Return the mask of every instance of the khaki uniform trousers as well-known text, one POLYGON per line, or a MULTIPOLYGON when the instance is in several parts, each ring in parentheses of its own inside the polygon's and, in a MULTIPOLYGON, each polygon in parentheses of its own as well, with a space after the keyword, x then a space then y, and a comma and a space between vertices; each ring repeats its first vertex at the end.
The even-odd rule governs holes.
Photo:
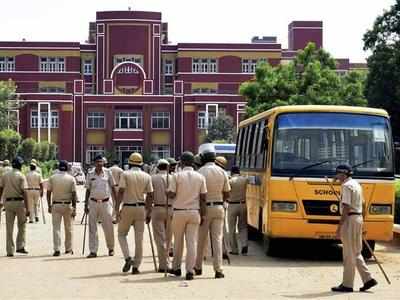
POLYGON ((174 237, 174 246, 173 269, 176 270, 181 268, 182 258, 183 252, 184 238, 186 241, 186 273, 193 273, 195 264, 197 251, 198 231, 200 223, 200 213, 196 210, 175 210, 173 214, 172 224, 172 228, 174 237))
POLYGON ((54 204, 52 208, 52 214, 53 236, 53 245, 54 251, 60 251, 61 243, 61 224, 62 218, 64 222, 65 242, 65 251, 72 251, 72 238, 73 234, 72 223, 72 206, 69 204, 54 204))
POLYGON ((343 263, 344 267, 343 276, 343 285, 350 288, 353 288, 355 275, 355 269, 357 268, 363 282, 364 283, 372 278, 370 273, 361 253, 362 249, 362 232, 363 220, 361 215, 353 215, 349 216, 343 224, 341 230, 341 239, 343 246, 343 263))
POLYGON ((38 217, 38 210, 40 195, 40 191, 38 190, 29 190, 27 191, 28 201, 28 207, 30 214, 29 218, 32 222, 34 219, 34 218, 38 217))
POLYGON ((114 236, 114 229, 112 221, 112 211, 113 209, 111 200, 104 202, 97 202, 89 199, 89 248, 91 253, 97 253, 99 244, 97 223, 100 219, 105 236, 107 248, 110 250, 114 250, 114 243, 115 245, 114 236))
POLYGON ((154 235, 154 239, 156 244, 159 261, 159 269, 167 269, 167 258, 169 251, 171 243, 172 237, 172 224, 171 224, 173 212, 171 206, 168 210, 168 217, 167 219, 166 207, 157 206, 153 208, 152 215, 152 226, 154 235))
MULTIPOLYGON (((116 220, 116 213, 117 215, 116 206, 116 198, 115 200, 113 196, 112 199, 113 210, 112 214, 113 220, 116 220)), ((114 194, 118 195, 119 191, 119 187, 117 186, 115 187, 115 191, 116 193, 114 194)))
POLYGON ((132 226, 134 227, 135 243, 135 254, 133 264, 133 268, 139 268, 142 262, 143 256, 143 239, 145 223, 145 206, 123 206, 121 213, 121 218, 118 225, 118 238, 121 249, 125 259, 131 257, 127 239, 130 228, 132 226))
POLYGON ((238 254, 238 244, 237 239, 236 230, 238 227, 239 234, 240 246, 243 247, 248 246, 248 240, 247 217, 247 208, 245 203, 242 204, 238 203, 231 203, 228 207, 228 216, 229 238, 231 251, 238 254))
POLYGON ((26 213, 25 208, 24 201, 6 201, 4 204, 6 211, 6 248, 7 254, 14 254, 15 250, 15 245, 13 239, 13 235, 15 218, 17 218, 18 232, 16 242, 17 250, 25 248, 26 236, 26 213))
POLYGON ((225 214, 224 209, 222 205, 218 205, 216 206, 207 206, 207 210, 204 222, 199 229, 199 235, 197 252, 196 265, 195 264, 196 269, 202 269, 203 259, 206 252, 207 246, 208 234, 210 231, 213 256, 213 264, 215 272, 222 272, 222 258, 223 250, 222 252, 223 244, 223 232, 224 218, 225 214))

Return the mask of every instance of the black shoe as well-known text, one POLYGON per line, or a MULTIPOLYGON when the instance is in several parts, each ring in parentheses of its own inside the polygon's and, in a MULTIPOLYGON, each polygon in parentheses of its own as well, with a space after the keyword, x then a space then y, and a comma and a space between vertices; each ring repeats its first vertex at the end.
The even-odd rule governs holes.
POLYGON ((182 274, 181 269, 177 269, 177 270, 170 269, 169 271, 168 269, 168 273, 172 274, 178 277, 180 277, 182 274))
POLYGON ((60 251, 55 251, 53 255, 55 257, 57 257, 61 255, 60 251))
POLYGON ((195 274, 195 275, 199 276, 202 275, 202 269, 198 269, 194 268, 195 274))
POLYGON ((190 272, 188 272, 187 274, 186 272, 186 276, 185 279, 188 280, 193 280, 194 278, 194 274, 190 272))
POLYGON ((363 292, 368 290, 373 287, 377 285, 379 283, 374 279, 370 279, 370 280, 365 283, 364 283, 363 287, 360 288, 360 292, 363 292))
POLYGON ((39 222, 39 218, 37 217, 35 217, 35 222, 39 222))
POLYGON ((7 254, 7 257, 13 257, 15 255, 13 254, 7 254))
POLYGON ((140 270, 139 272, 138 268, 133 267, 132 270, 132 272, 131 273, 135 275, 138 274, 140 274, 140 270))
POLYGON ((243 255, 247 255, 248 253, 248 246, 246 246, 242 247, 241 255, 242 254, 243 255))
POLYGON ((343 284, 340 284, 340 285, 336 287, 332 287, 331 290, 331 291, 336 292, 341 292, 348 293, 353 292, 353 288, 351 288, 343 286, 343 284))
POLYGON ((171 248, 169 251, 169 257, 173 257, 173 251, 171 248))
POLYGON ((25 248, 22 248, 15 251, 18 253, 24 254, 28 254, 28 250, 27 252, 25 248))
POLYGON ((89 258, 96 258, 97 257, 97 253, 92 253, 92 252, 86 257, 89 258))
POLYGON ((239 255, 239 253, 237 252, 230 251, 229 254, 234 255, 239 255))
POLYGON ((114 250, 112 249, 111 248, 108 252, 109 257, 110 256, 114 256, 114 250))
POLYGON ((224 278, 225 277, 223 273, 221 272, 217 272, 219 271, 215 272, 215 278, 224 278))
POLYGON ((129 271, 132 265, 132 260, 129 256, 126 260, 125 258, 125 263, 122 270, 124 273, 130 272, 129 271))
POLYGON ((73 250, 68 250, 64 252, 66 253, 64 254, 69 254, 73 255, 74 254, 73 250))

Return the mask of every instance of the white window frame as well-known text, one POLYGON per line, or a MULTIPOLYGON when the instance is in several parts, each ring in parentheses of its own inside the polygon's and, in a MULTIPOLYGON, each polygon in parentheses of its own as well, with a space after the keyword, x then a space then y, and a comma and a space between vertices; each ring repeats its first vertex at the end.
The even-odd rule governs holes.
POLYGON ((174 64, 172 60, 170 60, 166 59, 165 61, 164 59, 164 75, 173 75, 174 73, 174 64))
POLYGON ((142 130, 143 128, 143 119, 142 112, 138 111, 120 111, 115 113, 115 128, 119 130, 142 130), (126 128, 121 127, 122 121, 121 123, 121 119, 126 119, 126 120, 128 127, 126 128))
POLYGON ((200 73, 200 59, 195 58, 197 59, 192 59, 192 72, 195 73, 200 73))
MULTIPOLYGON (((126 62, 133 62, 143 67, 143 56, 139 55, 130 55, 124 56, 116 55, 118 56, 114 56, 114 67, 121 63, 126 62)), ((130 65, 126 65, 118 69, 117 73, 122 74, 137 74, 140 72, 134 66, 130 65)))
POLYGON ((198 129, 207 129, 206 126, 206 112, 204 111, 198 111, 197 117, 198 115, 198 120, 197 124, 198 129))
POLYGON ((83 63, 83 74, 86 75, 93 75, 93 60, 91 59, 85 59, 83 63))
POLYGON ((63 87, 49 87, 43 86, 45 87, 40 87, 39 92, 42 93, 65 93, 65 88, 63 87))
POLYGON ((14 72, 15 70, 15 57, 8 57, 2 56, 4 57, 0 57, 0 72, 14 72))
POLYGON ((86 152, 86 162, 87 164, 91 164, 93 163, 96 156, 99 155, 104 155, 105 153, 105 147, 102 145, 87 145, 86 152))
MULTIPOLYGON (((50 120, 51 124, 50 128, 58 128, 59 126, 59 112, 56 110, 51 110, 51 115, 50 120)), ((32 129, 36 129, 39 127, 38 110, 31 110, 31 114, 30 118, 31 122, 31 127, 32 129)), ((40 123, 40 128, 44 129, 48 127, 48 123, 49 119, 48 115, 48 111, 40 111, 41 118, 40 123)))
POLYGON ((152 112, 151 119, 151 128, 154 129, 170 129, 170 112, 152 112), (165 124, 166 121, 167 126, 164 126, 165 124), (155 123, 155 124, 153 123, 154 121, 155 123), (161 127, 160 125, 161 123, 161 127))
POLYGON ((170 145, 168 144, 153 144, 152 147, 152 155, 156 155, 159 159, 165 159, 169 157, 170 157, 170 145))
POLYGON ((65 61, 66 61, 65 57, 40 57, 40 72, 65 72, 66 68, 65 65, 65 61))
POLYGON ((93 111, 87 113, 87 129, 105 129, 106 120, 105 113, 103 112, 97 112, 93 111), (102 121, 103 123, 102 127, 101 125, 100 127, 102 121))

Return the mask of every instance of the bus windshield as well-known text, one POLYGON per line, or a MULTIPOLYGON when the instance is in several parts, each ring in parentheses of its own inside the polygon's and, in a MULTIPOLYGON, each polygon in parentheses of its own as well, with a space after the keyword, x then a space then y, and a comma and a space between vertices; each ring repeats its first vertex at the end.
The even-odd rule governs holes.
POLYGON ((315 176, 330 176, 334 174, 336 166, 344 163, 355 166, 354 176, 371 178, 382 177, 394 177, 391 132, 388 119, 380 116, 348 113, 339 113, 311 112, 309 113, 288 113, 278 116, 274 138, 272 168, 272 175, 279 176, 315 176), (314 164, 314 167, 307 167, 314 164))

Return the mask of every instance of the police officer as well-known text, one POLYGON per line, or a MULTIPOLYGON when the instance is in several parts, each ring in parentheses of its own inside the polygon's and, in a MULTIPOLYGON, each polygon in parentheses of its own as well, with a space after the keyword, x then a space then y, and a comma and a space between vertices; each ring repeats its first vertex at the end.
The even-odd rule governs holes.
POLYGON ((341 217, 336 233, 336 237, 341 239, 343 246, 343 263, 344 267, 342 283, 338 286, 332 288, 332 291, 339 292, 353 292, 353 287, 356 267, 364 284, 359 291, 365 291, 377 285, 377 281, 373 279, 370 273, 361 253, 362 249, 363 235, 363 208, 364 200, 361 186, 357 181, 352 178, 352 167, 348 165, 339 165, 336 169, 336 178, 341 184, 341 198, 340 207, 341 217))
POLYGON ((240 175, 240 168, 234 165, 231 169, 231 176, 230 180, 231 190, 228 209, 228 222, 229 232, 231 251, 230 253, 234 255, 238 255, 238 245, 236 235, 236 226, 239 230, 239 236, 240 242, 242 249, 241 253, 246 256, 248 252, 248 242, 247 219, 246 194, 247 186, 248 182, 248 178, 240 175))
POLYGON ((51 176, 48 181, 47 192, 48 212, 52 215, 54 256, 60 256, 61 238, 61 221, 64 220, 65 242, 65 254, 73 254, 73 246, 72 242, 73 228, 72 223, 73 219, 76 215, 76 205, 77 201, 76 186, 76 182, 73 176, 67 173, 68 169, 68 161, 61 160, 58 167, 59 172, 51 176))
POLYGON ((170 157, 168 158, 167 159, 167 160, 169 164, 169 173, 172 174, 176 172, 177 161, 174 158, 170 157))
MULTIPOLYGON (((113 164, 109 169, 111 172, 115 182, 115 192, 117 196, 119 189, 119 185, 120 177, 123 172, 123 171, 119 166, 119 161, 114 159, 113 164)), ((116 207, 116 200, 117 199, 113 198, 113 222, 115 225, 116 221, 116 213, 117 211, 115 207, 116 207)))
POLYGON ((101 222, 105 236, 109 256, 114 256, 114 230, 112 220, 113 222, 113 207, 111 199, 111 196, 116 197, 115 190, 115 183, 111 171, 104 167, 104 160, 102 154, 95 157, 95 169, 89 173, 86 183, 85 211, 89 216, 89 245, 90 253, 86 258, 93 258, 97 257, 98 245, 97 220, 99 219, 101 222))
POLYGON ((119 184, 119 190, 116 207, 118 211, 117 215, 118 227, 118 237, 121 249, 125 259, 125 263, 122 270, 125 274, 132 268, 132 274, 140 274, 139 270, 143 257, 143 238, 145 223, 149 224, 151 217, 151 208, 153 196, 153 188, 151 176, 140 169, 143 164, 143 159, 140 153, 132 153, 129 158, 128 162, 130 169, 122 173, 119 184), (134 260, 131 259, 127 238, 131 226, 134 226, 135 238, 135 255, 134 260), (119 210, 121 201, 123 204, 122 209, 119 210))
POLYGON ((7 240, 6 244, 7 256, 10 257, 14 256, 15 246, 13 239, 13 234, 15 217, 17 217, 18 231, 16 243, 17 248, 16 253, 28 254, 25 248, 26 232, 26 221, 29 216, 28 203, 26 192, 27 186, 27 182, 25 177, 21 172, 23 161, 21 157, 16 157, 12 162, 12 170, 5 173, 0 180, 0 196, 4 196, 6 215, 6 230, 7 240))
POLYGON ((199 233, 198 252, 196 261, 195 270, 196 275, 202 275, 202 268, 203 258, 207 245, 207 237, 209 233, 213 252, 213 263, 215 274, 215 278, 223 278, 224 276, 222 271, 223 247, 223 229, 225 213, 223 204, 229 197, 230 188, 228 176, 226 174, 221 168, 215 165, 216 154, 214 149, 206 149, 202 154, 202 159, 205 165, 197 171, 205 177, 207 185, 207 204, 206 217, 204 223, 200 226, 199 233))
POLYGON ((152 213, 152 224, 159 261, 159 267, 158 272, 162 273, 168 270, 167 257, 170 247, 172 236, 172 229, 171 224, 173 211, 172 208, 173 201, 168 196, 167 200, 167 188, 171 179, 171 175, 168 172, 169 165, 168 161, 164 159, 160 159, 157 165, 158 173, 152 176, 152 181, 154 192, 154 197, 152 213))
POLYGON ((172 226, 174 238, 174 254, 172 270, 169 272, 177 276, 181 276, 181 267, 184 238, 186 241, 186 280, 193 280, 194 268, 197 252, 198 229, 200 224, 204 222, 206 211, 206 197, 207 191, 206 182, 204 176, 193 170, 194 156, 191 152, 184 152, 181 157, 181 162, 184 169, 174 175, 171 181, 168 189, 170 198, 176 197, 173 206, 173 213, 172 226))
POLYGON ((37 222, 39 221, 39 216, 38 212, 39 202, 40 197, 43 197, 43 180, 41 175, 37 169, 37 163, 33 158, 30 164, 30 172, 26 176, 28 187, 27 192, 28 200, 28 204, 30 215, 30 223, 37 222))

